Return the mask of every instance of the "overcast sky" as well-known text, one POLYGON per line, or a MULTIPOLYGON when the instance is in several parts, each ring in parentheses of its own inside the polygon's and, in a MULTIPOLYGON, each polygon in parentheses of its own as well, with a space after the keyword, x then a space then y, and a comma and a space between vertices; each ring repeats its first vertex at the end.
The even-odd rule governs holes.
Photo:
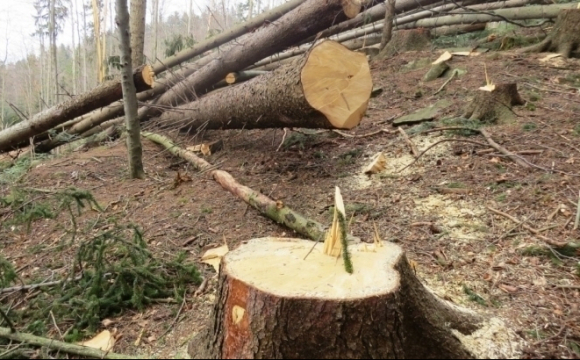
MULTIPOLYGON (((33 5, 34 0, 0 0, 0 63, 4 61, 6 55, 8 62, 16 61, 24 57, 28 53, 39 50, 39 40, 30 36, 34 31, 35 27, 33 15, 37 15, 33 5)), ((181 12, 187 11, 189 4, 189 0, 160 0, 160 3, 163 8, 163 12, 166 16, 176 11, 181 12)), ((67 18, 67 22, 64 26, 64 31, 57 39, 58 44, 62 43, 71 44, 71 25, 67 18)), ((194 12, 199 13, 199 8, 205 6, 207 0, 194 0, 194 12)), ((115 0, 109 0, 114 11, 115 0)), ((72 0, 77 2, 80 6, 83 0, 72 0)), ((150 19, 148 7, 148 11, 147 19, 150 19)), ((148 0, 148 6, 152 1, 148 0)))

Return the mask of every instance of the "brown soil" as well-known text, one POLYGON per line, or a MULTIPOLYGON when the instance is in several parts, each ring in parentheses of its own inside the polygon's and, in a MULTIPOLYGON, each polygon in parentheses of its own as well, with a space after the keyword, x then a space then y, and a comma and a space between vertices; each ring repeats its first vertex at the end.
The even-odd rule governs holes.
MULTIPOLYGON (((231 173, 237 180, 322 223, 329 224, 335 184, 340 186, 350 216, 352 234, 371 242, 374 223, 383 239, 399 243, 407 252, 421 280, 445 298, 478 311, 502 317, 529 342, 523 357, 572 358, 580 357, 580 286, 578 253, 565 255, 552 250, 532 252, 534 246, 546 249, 544 241, 517 224, 488 210, 488 206, 523 220, 553 241, 580 243, 580 230, 572 230, 580 182, 580 95, 573 74, 580 71, 579 59, 554 59, 550 62, 540 62, 541 54, 518 57, 506 52, 452 58, 450 66, 467 70, 466 74, 452 80, 440 93, 433 95, 447 79, 419 83, 429 65, 418 69, 406 65, 419 58, 437 59, 439 52, 410 52, 372 64, 375 85, 383 88, 382 94, 372 100, 361 126, 346 134, 361 135, 387 129, 372 136, 351 137, 331 131, 311 132, 288 131, 285 145, 277 151, 284 133, 282 129, 214 131, 195 137, 173 137, 183 146, 223 139, 224 149, 208 157, 208 161, 231 173), (484 61, 493 83, 518 83, 518 91, 528 105, 514 107, 515 120, 487 128, 494 140, 512 152, 538 151, 530 155, 521 154, 533 167, 525 170, 495 151, 469 143, 442 142, 401 173, 397 171, 413 161, 408 145, 390 123, 393 119, 444 99, 454 102, 439 117, 453 117, 471 100, 476 89, 485 84, 484 61), (371 177, 361 174, 361 170, 379 150, 387 156, 387 170, 371 177), (466 288, 482 297, 479 303, 466 294, 466 288)), ((125 141, 119 141, 42 163, 23 176, 22 183, 29 188, 60 189, 73 185, 91 191, 106 211, 101 214, 88 210, 79 220, 79 228, 95 217, 116 216, 120 222, 139 224, 152 251, 159 257, 185 249, 196 262, 205 249, 227 242, 231 249, 249 238, 269 236, 296 236, 293 232, 272 222, 220 187, 217 183, 148 141, 144 141, 145 180, 128 180, 125 141), (173 187, 177 172, 193 179, 173 187)), ((215 271, 210 266, 199 263, 203 276, 211 280, 202 295, 194 296, 194 286, 176 321, 176 315, 182 304, 159 303, 141 312, 126 312, 114 325, 122 336, 114 351, 160 357, 184 357, 187 341, 207 322, 215 290, 215 271), (143 330, 141 345, 133 344, 143 330), (172 331, 160 339, 170 325, 172 331)), ((48 279, 67 270, 66 259, 74 255, 74 247, 55 254, 56 243, 64 236, 62 223, 44 220, 33 223, 30 235, 18 228, 0 227, 0 249, 14 265, 22 279, 48 279)), ((450 134, 431 133, 410 136, 420 152, 450 134)), ((16 295, 1 295, 3 305, 12 303, 16 295)), ((458 137, 485 143, 483 136, 458 137)), ((50 322, 51 335, 58 339, 58 331, 50 322)), ((0 213, 2 223, 11 215, 0 213)), ((9 187, 3 186, 0 195, 6 195, 9 187)))

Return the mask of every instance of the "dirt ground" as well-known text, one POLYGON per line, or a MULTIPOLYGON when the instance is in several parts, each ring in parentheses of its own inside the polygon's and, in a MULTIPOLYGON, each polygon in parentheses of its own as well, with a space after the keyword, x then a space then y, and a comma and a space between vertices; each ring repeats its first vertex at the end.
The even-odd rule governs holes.
MULTIPOLYGON (((436 95, 446 78, 423 84, 421 80, 429 65, 419 59, 436 60, 441 50, 404 53, 390 59, 371 63, 375 86, 384 90, 373 99, 360 126, 349 132, 287 130, 285 140, 283 129, 210 132, 196 136, 168 134, 183 147, 222 138, 225 148, 206 159, 234 176, 238 181, 321 223, 329 224, 335 186, 340 186, 351 222, 351 232, 365 241, 372 241, 375 224, 382 239, 401 244, 416 269, 418 277, 442 297, 485 314, 500 316, 528 342, 523 358, 580 358, 580 253, 559 253, 546 242, 580 242, 580 230, 572 230, 580 186, 580 60, 554 59, 543 63, 544 54, 521 56, 509 51, 485 53, 475 57, 455 56, 449 65, 467 72, 453 79, 436 95), (440 127, 450 125, 442 120, 458 114, 485 82, 485 69, 494 83, 516 82, 526 105, 514 107, 514 120, 486 127, 496 142, 525 159, 531 168, 525 169, 490 147, 455 141, 444 141, 431 148, 415 162, 408 146, 392 123, 393 119, 445 99, 452 103, 435 117, 440 127), (360 171, 378 151, 387 157, 387 170, 369 177, 360 171), (539 231, 535 233, 490 209, 500 210, 539 231)), ((112 324, 122 336, 113 351, 157 357, 184 358, 187 342, 207 322, 215 295, 215 270, 198 262, 203 251, 226 241, 230 248, 250 238, 269 236, 296 236, 292 231, 274 223, 219 186, 214 180, 144 139, 145 180, 128 180, 125 142, 121 140, 44 162, 32 169, 20 179, 22 186, 54 190, 74 186, 91 191, 106 212, 87 211, 78 225, 98 216, 116 216, 120 222, 139 224, 151 251, 160 256, 186 250, 190 259, 197 262, 209 285, 197 297, 193 286, 184 304, 160 302, 141 312, 126 312, 112 324), (192 178, 174 188, 176 173, 192 178)), ((0 227, 0 247, 3 255, 17 267, 21 279, 50 278, 66 270, 62 260, 74 254, 74 248, 55 251, 56 244, 69 224, 43 220, 33 223, 30 234, 8 227, 0 227)), ((420 152, 441 140, 455 138, 487 143, 481 135, 469 136, 437 132, 418 134, 411 132, 410 137, 420 152)), ((15 295, 0 295, 3 304, 13 301, 15 295)), ((59 330, 50 323, 50 334, 57 339, 59 330)), ((0 196, 9 192, 4 184, 0 196)))

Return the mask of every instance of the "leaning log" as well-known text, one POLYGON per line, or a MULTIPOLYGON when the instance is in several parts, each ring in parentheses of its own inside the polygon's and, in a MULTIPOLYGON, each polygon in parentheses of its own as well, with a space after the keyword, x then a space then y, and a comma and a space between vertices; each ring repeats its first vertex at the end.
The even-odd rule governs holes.
POLYGON ((368 61, 364 54, 351 51, 342 45, 333 41, 324 41, 316 46, 305 56, 295 63, 285 65, 269 73, 262 75, 237 86, 223 89, 216 93, 211 93, 201 99, 165 112, 157 121, 164 127, 177 128, 191 131, 199 129, 243 129, 288 127, 350 129, 358 125, 366 110, 373 86, 368 61))
POLYGON ((324 254, 322 244, 314 246, 309 240, 268 237, 250 240, 224 256, 221 261, 215 303, 207 326, 188 344, 188 353, 194 359, 230 359, 234 358, 255 359, 370 359, 413 358, 417 359, 518 358, 522 352, 522 340, 499 319, 486 319, 471 311, 440 299, 418 280, 403 251, 398 245, 389 242, 361 243, 348 246, 354 271, 351 275, 345 271, 342 259, 324 254))
MULTIPOLYGON (((37 114, 28 120, 16 124, 4 130, 0 131, 0 151, 6 151, 11 149, 28 138, 41 133, 67 121, 109 104, 123 97, 121 83, 117 80, 111 80, 80 96, 76 97, 52 107, 42 112, 37 114)), ((151 88, 153 81, 153 74, 150 66, 144 65, 133 72, 134 80, 137 91, 143 91, 151 88)))
POLYGON ((148 114, 142 114, 141 120, 146 116, 160 115, 164 107, 177 105, 194 99, 205 92, 208 88, 223 79, 228 73, 241 70, 266 57, 281 51, 337 22, 348 19, 343 9, 344 0, 308 0, 301 5, 267 26, 262 26, 253 33, 239 39, 236 44, 216 58, 210 63, 199 70, 180 83, 177 84, 159 98, 155 103, 156 107, 149 107, 148 114))

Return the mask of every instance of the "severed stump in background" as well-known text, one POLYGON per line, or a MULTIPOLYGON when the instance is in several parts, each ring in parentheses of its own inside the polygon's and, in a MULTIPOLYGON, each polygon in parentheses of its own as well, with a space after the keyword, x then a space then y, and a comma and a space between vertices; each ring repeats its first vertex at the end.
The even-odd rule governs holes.
POLYGON ((517 84, 513 83, 503 83, 505 84, 489 85, 484 87, 477 91, 473 101, 470 101, 463 111, 462 117, 472 120, 476 119, 485 122, 491 123, 499 121, 508 121, 514 117, 514 113, 511 106, 518 105, 524 105, 525 101, 520 96, 517 89, 517 84))
POLYGON ((368 60, 364 54, 355 52, 334 41, 322 41, 304 56, 291 64, 287 64, 271 72, 258 76, 239 85, 222 89, 209 94, 196 101, 166 111, 157 121, 164 127, 177 127, 183 130, 194 131, 198 129, 245 129, 289 127, 351 129, 359 124, 366 110, 373 86, 368 60))
POLYGON ((363 243, 353 244, 348 247, 354 270, 353 274, 346 273, 342 260, 323 254, 323 244, 317 244, 314 250, 312 241, 283 238, 261 238, 251 240, 225 255, 221 263, 216 302, 207 328, 203 329, 189 344, 188 351, 193 358, 278 358, 447 358, 516 357, 521 354, 521 344, 516 335, 501 322, 489 322, 476 314, 439 299, 419 282, 400 247, 388 242, 363 243))

